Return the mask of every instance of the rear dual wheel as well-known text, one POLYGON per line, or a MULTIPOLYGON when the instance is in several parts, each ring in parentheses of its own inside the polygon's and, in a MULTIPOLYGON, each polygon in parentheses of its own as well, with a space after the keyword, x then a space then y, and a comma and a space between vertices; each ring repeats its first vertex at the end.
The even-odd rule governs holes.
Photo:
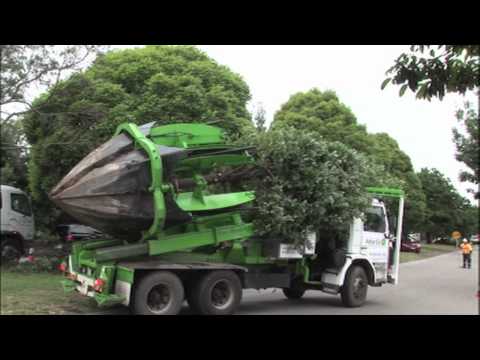
POLYGON ((151 272, 143 278, 135 289, 133 297, 132 309, 135 314, 142 315, 175 315, 180 312, 184 299, 184 288, 180 279, 174 273, 165 271, 151 272))
POLYGON ((192 282, 187 291, 187 300, 192 310, 198 314, 207 315, 229 315, 235 312, 241 300, 242 294, 242 287, 240 279, 235 272, 221 270, 206 273, 201 275, 192 282))

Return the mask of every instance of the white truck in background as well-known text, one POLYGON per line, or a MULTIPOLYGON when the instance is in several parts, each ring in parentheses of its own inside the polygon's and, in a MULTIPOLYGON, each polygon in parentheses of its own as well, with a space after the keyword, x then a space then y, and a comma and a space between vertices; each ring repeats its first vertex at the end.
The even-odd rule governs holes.
POLYGON ((25 253, 25 241, 33 240, 35 231, 33 214, 30 200, 26 193, 17 188, 5 185, 0 185, 1 189, 0 196, 1 224, 0 250, 2 260, 18 258, 25 253))

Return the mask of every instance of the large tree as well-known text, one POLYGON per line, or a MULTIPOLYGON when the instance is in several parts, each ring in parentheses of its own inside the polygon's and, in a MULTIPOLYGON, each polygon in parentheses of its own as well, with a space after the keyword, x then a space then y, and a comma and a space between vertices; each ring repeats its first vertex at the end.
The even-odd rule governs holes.
POLYGON ((341 103, 334 91, 321 91, 317 89, 313 89, 304 93, 300 92, 291 96, 288 100, 275 115, 272 127, 277 130, 286 126, 313 132, 325 140, 341 142, 349 147, 366 155, 370 162, 377 165, 375 173, 371 173, 370 186, 380 185, 399 186, 405 190, 407 198, 405 216, 405 226, 408 231, 418 231, 423 219, 425 208, 425 199, 421 185, 414 171, 409 157, 399 147, 397 142, 386 133, 368 134, 366 127, 358 123, 354 114, 345 104, 341 103))
POLYGON ((66 75, 73 71, 77 71, 107 48, 106 46, 90 45, 71 45, 67 46, 49 45, 0 45, 0 106, 2 119, 7 121, 32 110, 42 112, 42 108, 33 108, 28 92, 32 87, 40 85, 47 88, 57 83, 66 75))
POLYGON ((128 121, 140 124, 155 121, 160 124, 183 122, 213 122, 227 130, 228 134, 235 135, 245 127, 253 127, 246 105, 250 98, 249 88, 242 78, 224 66, 218 64, 197 48, 190 46, 148 46, 143 48, 109 52, 98 58, 85 72, 75 74, 35 100, 33 107, 42 109, 42 113, 32 111, 24 118, 23 122, 27 138, 32 145, 30 164, 29 185, 36 202, 50 208, 47 193, 80 159, 111 136, 118 124, 128 121))
POLYGON ((426 197, 426 202, 427 206, 426 217, 423 227, 428 242, 439 236, 449 236, 454 230, 463 230, 465 219, 465 211, 471 206, 468 201, 459 194, 448 179, 440 172, 436 169, 423 168, 418 174, 423 186, 426 197))
POLYGON ((25 190, 28 184, 27 177, 27 154, 25 144, 19 122, 11 121, 3 121, 0 126, 1 133, 0 154, 0 170, 1 184, 17 187, 25 190))
POLYGON ((460 181, 469 182, 476 185, 476 189, 469 189, 469 192, 473 193, 476 199, 480 199, 480 192, 478 188, 480 177, 480 161, 479 157, 480 147, 479 143, 480 139, 479 126, 479 112, 475 110, 470 103, 466 103, 464 109, 457 112, 457 118, 463 128, 464 129, 453 129, 453 137, 457 152, 456 153, 456 159, 459 161, 464 163, 469 169, 469 171, 462 171, 460 174, 460 181))

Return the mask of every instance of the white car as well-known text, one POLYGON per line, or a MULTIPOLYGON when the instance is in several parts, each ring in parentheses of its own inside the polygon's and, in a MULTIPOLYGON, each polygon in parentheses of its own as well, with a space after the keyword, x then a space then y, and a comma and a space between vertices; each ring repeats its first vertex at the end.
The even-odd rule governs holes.
POLYGON ((472 235, 470 238, 470 242, 473 244, 479 244, 479 236, 477 233, 476 235, 472 235))
POLYGON ((29 197, 22 190, 9 186, 1 185, 0 199, 1 221, 0 227, 1 231, 0 243, 1 257, 7 259, 16 258, 25 253, 25 241, 33 240, 34 234, 34 218, 29 197))

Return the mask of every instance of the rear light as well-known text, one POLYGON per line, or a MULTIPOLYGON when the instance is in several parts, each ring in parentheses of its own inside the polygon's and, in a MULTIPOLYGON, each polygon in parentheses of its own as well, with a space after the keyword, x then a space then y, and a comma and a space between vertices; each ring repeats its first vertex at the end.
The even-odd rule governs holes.
POLYGON ((68 241, 72 241, 74 240, 74 236, 73 235, 69 233, 66 237, 65 240, 68 241))
POLYGON ((102 279, 99 278, 95 280, 94 285, 93 287, 95 291, 102 292, 103 288, 104 284, 105 286, 105 281, 102 279))

